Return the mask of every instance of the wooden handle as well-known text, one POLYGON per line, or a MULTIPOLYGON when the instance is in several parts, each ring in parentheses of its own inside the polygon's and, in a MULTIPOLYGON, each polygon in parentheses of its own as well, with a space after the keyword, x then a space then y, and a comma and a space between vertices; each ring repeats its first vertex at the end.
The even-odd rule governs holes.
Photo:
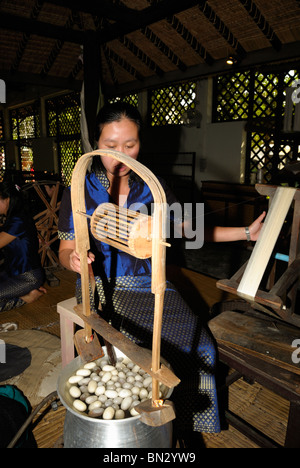
MULTIPOLYGON (((152 353, 152 369, 155 374, 160 368, 161 335, 162 321, 163 309, 164 297, 164 293, 160 293, 155 295, 155 304, 154 319, 153 330, 152 353)), ((159 400, 159 382, 154 377, 152 380, 152 401, 159 400)))

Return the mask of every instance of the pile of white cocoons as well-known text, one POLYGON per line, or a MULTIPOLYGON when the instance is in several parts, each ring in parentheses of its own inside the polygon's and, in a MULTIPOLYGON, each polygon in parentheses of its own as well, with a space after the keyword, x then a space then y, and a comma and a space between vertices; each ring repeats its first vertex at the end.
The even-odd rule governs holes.
MULTIPOLYGON (((105 420, 116 420, 139 415, 139 413, 135 410, 135 406, 148 399, 152 398, 152 377, 127 357, 119 357, 114 366, 109 364, 107 357, 102 358, 85 364, 76 371, 68 380, 67 385, 67 389, 72 399, 73 407, 80 412, 85 414, 93 418, 99 418, 105 420)), ((160 398, 165 398, 170 388, 160 384, 160 398)))

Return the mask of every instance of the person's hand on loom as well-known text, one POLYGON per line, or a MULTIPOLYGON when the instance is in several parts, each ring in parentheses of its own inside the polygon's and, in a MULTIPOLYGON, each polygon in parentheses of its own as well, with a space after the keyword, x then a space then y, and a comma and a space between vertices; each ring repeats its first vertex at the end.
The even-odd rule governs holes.
MULTIPOLYGON (((70 255, 70 269, 80 274, 81 273, 80 262, 80 258, 78 253, 74 250, 73 250, 70 255)), ((87 261, 90 266, 95 259, 95 255, 92 252, 88 252, 87 261)))
MULTIPOLYGON (((59 253, 59 258, 61 265, 70 270, 80 274, 81 273, 80 262, 80 257, 75 248, 75 240, 61 240, 60 244, 59 253)), ((91 252, 88 252, 87 258, 87 262, 90 268, 95 259, 95 255, 91 252)))
POLYGON ((249 230, 251 241, 257 241, 258 238, 260 233, 263 226, 263 221, 266 215, 266 213, 265 211, 249 226, 249 230))

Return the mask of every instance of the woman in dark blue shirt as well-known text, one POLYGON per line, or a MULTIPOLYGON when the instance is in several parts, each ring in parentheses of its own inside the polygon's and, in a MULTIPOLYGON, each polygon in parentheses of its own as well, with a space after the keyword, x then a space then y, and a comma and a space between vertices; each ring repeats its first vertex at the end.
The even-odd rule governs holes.
MULTIPOLYGON (((171 365, 175 373, 181 380, 173 395, 176 411, 176 423, 181 430, 200 432, 220 432, 215 375, 216 354, 213 342, 208 331, 202 322, 201 311, 192 311, 183 300, 172 284, 167 282, 164 301, 161 354, 171 365)), ((87 260, 93 269, 99 301, 102 307, 101 315, 111 321, 112 325, 138 344, 151 349, 153 325, 154 296, 151 292, 151 259, 141 260, 97 240, 90 234, 90 250, 87 260)), ((150 207, 153 202, 152 194, 146 183, 130 171, 128 167, 112 158, 102 156, 93 158, 92 170, 86 175, 85 192, 86 212, 91 216, 99 204, 109 202, 138 211, 142 207, 150 207)), ((138 158, 140 146, 140 133, 141 119, 137 110, 123 103, 105 106, 99 113, 95 135, 98 148, 114 150, 124 153, 134 159, 138 158)), ((75 238, 70 193, 68 189, 63 196, 59 214, 60 260, 64 267, 80 274, 80 260, 75 248, 75 238)), ((245 228, 216 228, 213 235, 213 240, 220 241, 246 239, 245 228)), ((250 226, 251 239, 255 240, 261 226, 262 217, 250 226)), ((166 193, 167 203, 172 206, 175 200, 169 189, 161 182, 166 193)), ((79 276, 76 290, 77 302, 82 302, 79 276)))
POLYGON ((4 260, 4 267, 0 274, 0 311, 6 311, 33 301, 37 299, 46 291, 42 286, 44 282, 45 278, 38 251, 39 246, 37 233, 34 222, 30 214, 27 210, 20 189, 16 186, 7 182, 2 182, 0 185, 0 215, 3 215, 5 220, 3 225, 0 229, 0 247, 4 260))

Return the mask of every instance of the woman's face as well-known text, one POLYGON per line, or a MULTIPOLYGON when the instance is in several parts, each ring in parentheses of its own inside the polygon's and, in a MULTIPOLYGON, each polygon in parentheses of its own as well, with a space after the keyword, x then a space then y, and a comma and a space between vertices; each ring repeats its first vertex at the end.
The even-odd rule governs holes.
MULTIPOLYGON (((124 117, 122 120, 109 123, 104 125, 98 142, 98 149, 106 149, 118 151, 124 153, 132 158, 136 160, 138 156, 140 147, 139 133, 137 125, 132 121, 124 117)), ((130 172, 130 168, 118 161, 108 156, 101 156, 102 163, 107 171, 107 177, 121 177, 126 176, 130 172)))
POLYGON ((9 201, 10 199, 8 198, 4 199, 0 198, 0 215, 6 215, 9 207, 9 201))

